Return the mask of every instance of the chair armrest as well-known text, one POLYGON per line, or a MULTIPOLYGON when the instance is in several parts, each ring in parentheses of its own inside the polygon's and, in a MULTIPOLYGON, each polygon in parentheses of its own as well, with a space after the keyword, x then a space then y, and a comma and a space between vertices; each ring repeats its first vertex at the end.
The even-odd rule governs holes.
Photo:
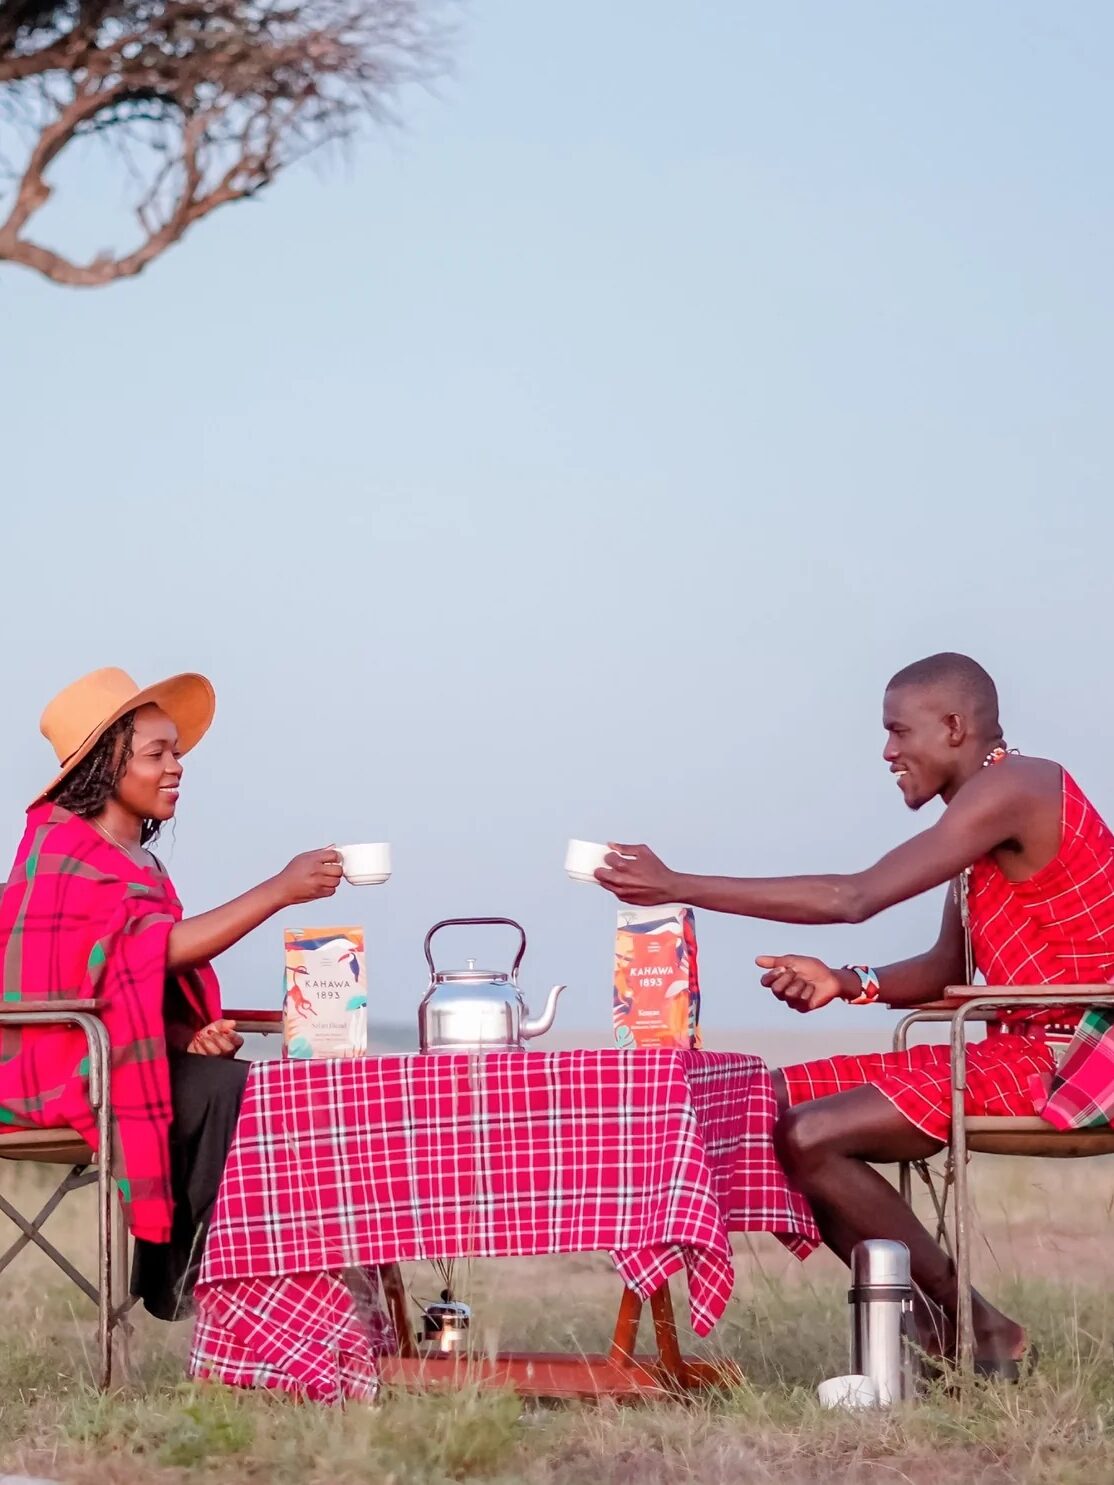
POLYGON ((946 990, 946 1000, 939 1004, 956 1006, 976 1000, 994 1003, 1008 1001, 1021 1008, 1028 1004, 1042 1004, 1053 1007, 1063 1004, 1085 1002, 1112 997, 1114 989, 1109 983, 1096 985, 1026 986, 949 986, 946 990))
POLYGON ((959 985, 946 987, 944 998, 910 1005, 889 1007, 897 1013, 952 1013, 973 1000, 992 1002, 1002 998, 1013 1000, 1023 999, 1024 1004, 1045 1004, 1053 1007, 1061 1004, 1086 1002, 1112 993, 1114 987, 1108 985, 1027 986, 984 986, 959 985))
POLYGON ((98 1118, 99 1136, 103 1148, 107 1148, 108 1130, 108 1089, 111 1061, 111 1052, 108 1032, 98 1013, 103 1009, 104 1001, 92 999, 56 999, 0 1001, 0 1025, 24 1027, 68 1026, 84 1034, 88 1053, 88 1086, 90 1103, 98 1118))
POLYGON ((953 1091, 965 1088, 966 1064, 965 1036, 967 1022, 977 1020, 993 1020, 999 1010, 1056 1009, 1073 1004, 1085 1009, 1098 1005, 1114 1008, 1114 987, 1107 985, 1028 986, 1027 987, 977 986, 948 987, 949 997, 954 997, 956 1007, 952 1015, 951 1052, 953 1071, 953 1091))
POLYGON ((6 1016, 13 1019, 31 1014, 44 1013, 76 1013, 94 1015, 98 1015, 104 1010, 104 1001, 97 999, 79 999, 48 998, 37 1000, 23 998, 15 1001, 0 1001, 0 1020, 6 1016))
POLYGON ((913 1005, 898 1005, 886 1007, 896 1013, 903 1014, 929 1013, 941 1017, 952 1013, 964 1002, 957 996, 953 996, 950 992, 947 998, 917 1003, 913 1005))
POLYGON ((235 1020, 238 1032, 247 1035, 268 1035, 281 1034, 283 1030, 283 1014, 281 1010, 239 1009, 227 1008, 224 1012, 225 1018, 235 1020))
POLYGON ((962 1022, 976 1021, 993 1022, 1002 1009, 1053 1009, 1072 1004, 1085 1008, 1097 1004, 1113 1003, 1114 987, 1109 985, 1025 986, 962 986, 946 986, 945 998, 912 1006, 896 1006, 891 1008, 904 1014, 894 1032, 893 1049, 900 1052, 906 1048, 909 1029, 915 1024, 950 1022, 954 1024, 962 1013, 962 1022))
POLYGON ((1087 1006, 1114 1007, 1114 986, 1108 986, 1089 988, 1084 994, 1076 986, 1076 993, 1066 994, 1059 989, 1036 995, 998 992, 987 995, 974 994, 955 1009, 953 1015, 953 1040, 962 1043, 964 1026, 970 1020, 981 1019, 1002 1009, 1022 1010, 1035 1006, 1053 1008, 1072 1003, 1087 1006))
MULTIPOLYGON (((903 1014, 894 1030, 892 1045, 892 1051, 901 1052, 907 1051, 909 1030, 915 1025, 926 1023, 952 1023, 965 1003, 957 998, 923 1003, 912 1007, 892 1007, 903 1014)), ((997 1010, 984 1009, 972 1014, 970 1018, 990 1022, 997 1018, 997 1010)))

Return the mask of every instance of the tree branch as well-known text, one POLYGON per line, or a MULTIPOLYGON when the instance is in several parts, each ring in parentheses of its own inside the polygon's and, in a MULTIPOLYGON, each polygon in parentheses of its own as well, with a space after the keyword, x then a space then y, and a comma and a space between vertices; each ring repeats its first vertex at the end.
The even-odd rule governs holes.
POLYGON ((76 95, 55 121, 42 129, 16 192, 16 198, 8 218, 0 228, 0 257, 8 256, 8 250, 18 242, 19 236, 28 219, 46 203, 52 193, 44 178, 46 171, 59 154, 69 143, 80 126, 114 101, 114 90, 105 94, 76 95))
POLYGON ((0 257, 68 285, 93 286, 136 275, 210 213, 262 190, 289 164, 332 140, 348 138, 363 118, 384 122, 393 118, 393 99, 404 84, 433 76, 442 66, 440 11, 449 0, 54 0, 0 0, 0 104, 34 140, 6 221, 0 226, 0 257), (133 176, 139 168, 133 146, 144 151, 146 185, 135 208, 144 239, 134 250, 80 264, 25 237, 26 226, 51 197, 47 172, 71 144, 93 136, 117 142, 133 176), (25 18, 6 34, 3 11, 20 8, 25 18))

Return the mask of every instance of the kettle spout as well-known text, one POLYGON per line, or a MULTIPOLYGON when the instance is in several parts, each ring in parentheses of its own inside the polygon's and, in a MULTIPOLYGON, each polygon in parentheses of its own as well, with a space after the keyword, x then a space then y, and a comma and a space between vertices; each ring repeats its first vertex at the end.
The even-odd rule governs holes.
POLYGON ((520 1029, 523 1039, 528 1039, 541 1035, 550 1029, 555 1018, 557 1002, 560 995, 567 986, 560 984, 552 987, 549 991, 544 1009, 540 1016, 535 1020, 523 1020, 520 1029))

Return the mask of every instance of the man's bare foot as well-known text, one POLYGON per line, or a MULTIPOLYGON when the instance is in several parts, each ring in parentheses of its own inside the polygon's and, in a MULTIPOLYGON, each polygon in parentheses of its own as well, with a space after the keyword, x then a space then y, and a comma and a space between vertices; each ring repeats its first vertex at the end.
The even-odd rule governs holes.
POLYGON ((996 1364, 1018 1362, 1024 1357, 1028 1344, 1027 1334, 1022 1327, 999 1312, 988 1307, 990 1314, 975 1313, 974 1353, 976 1361, 996 1364))
MULTIPOLYGON (((996 1309, 976 1293, 974 1298, 974 1355, 977 1362, 990 1372, 1000 1368, 1009 1369, 1024 1358, 1028 1347, 1027 1334, 1022 1327, 996 1309)), ((954 1321, 943 1308, 918 1290, 914 1293, 914 1322, 917 1344, 929 1361, 942 1361, 955 1365, 957 1358, 957 1335, 954 1321)))

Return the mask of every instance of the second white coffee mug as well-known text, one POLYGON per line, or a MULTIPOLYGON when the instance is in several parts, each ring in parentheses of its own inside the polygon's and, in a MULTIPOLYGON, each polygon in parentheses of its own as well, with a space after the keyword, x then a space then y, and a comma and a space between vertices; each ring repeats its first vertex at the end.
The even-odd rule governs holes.
POLYGON ((595 871, 605 865, 605 859, 611 848, 605 844, 573 839, 568 842, 564 868, 572 880, 589 883, 596 881, 595 871))
POLYGON ((876 1406, 878 1402, 877 1389, 872 1379, 863 1375, 845 1375, 826 1380, 819 1385, 818 1395, 821 1406, 825 1408, 862 1409, 876 1406))
POLYGON ((391 844, 382 842, 349 844, 337 847, 342 859, 342 868, 346 880, 352 885, 379 885, 385 883, 391 875, 391 844))

